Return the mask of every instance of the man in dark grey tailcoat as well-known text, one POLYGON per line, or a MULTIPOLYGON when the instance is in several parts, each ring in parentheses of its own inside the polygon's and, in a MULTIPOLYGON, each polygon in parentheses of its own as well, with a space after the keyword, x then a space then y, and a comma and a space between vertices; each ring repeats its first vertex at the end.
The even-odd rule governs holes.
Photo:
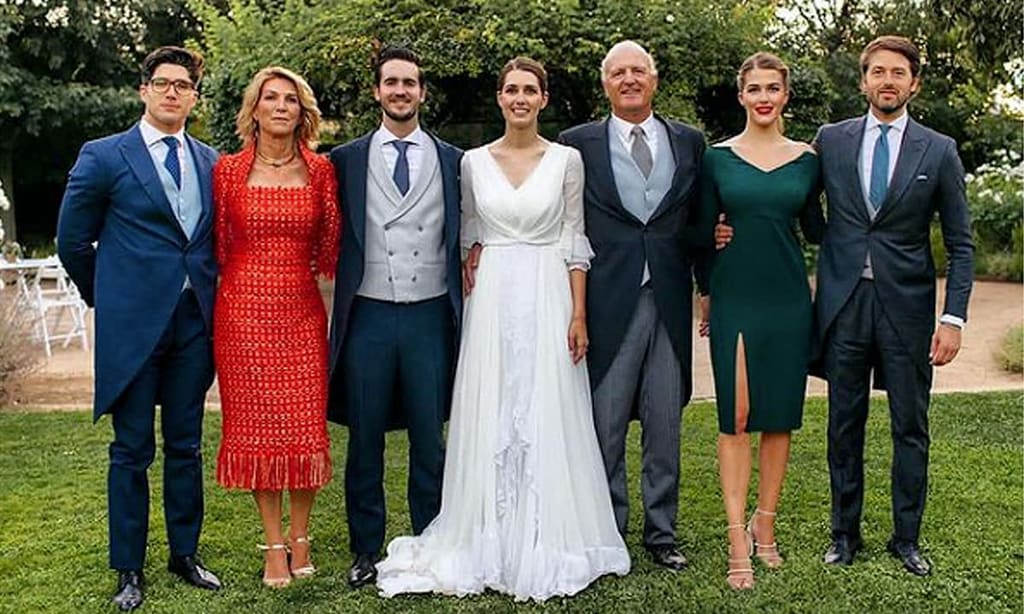
POLYGON ((656 563, 681 571, 687 564, 676 543, 675 526, 678 503, 681 413, 691 394, 692 263, 689 242, 683 234, 699 200, 699 172, 705 141, 697 129, 654 115, 652 101, 657 84, 657 71, 650 53, 632 40, 613 45, 602 63, 602 82, 612 108, 611 117, 562 132, 558 140, 581 151, 586 173, 584 197, 586 231, 596 254, 588 278, 587 307, 590 342, 588 361, 593 394, 595 426, 607 473, 618 529, 626 534, 628 509, 625 452, 625 439, 631 417, 638 417, 643 427, 642 493, 644 504, 643 542, 656 563))

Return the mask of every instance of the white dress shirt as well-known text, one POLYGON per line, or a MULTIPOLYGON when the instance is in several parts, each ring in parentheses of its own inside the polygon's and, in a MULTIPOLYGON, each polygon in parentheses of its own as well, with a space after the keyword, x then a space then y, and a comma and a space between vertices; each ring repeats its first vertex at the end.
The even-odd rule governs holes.
POLYGON ((627 152, 631 152, 634 138, 638 138, 631 133, 634 126, 639 126, 643 129, 645 138, 650 149, 652 160, 652 166, 656 161, 658 153, 658 138, 657 121, 652 113, 643 121, 638 124, 635 124, 611 114, 610 118, 612 131, 618 135, 627 152))
POLYGON ((406 154, 409 170, 409 188, 416 185, 422 164, 423 148, 428 138, 426 134, 419 126, 410 134, 402 138, 397 137, 381 124, 378 134, 382 154, 389 173, 393 178, 395 168, 398 158, 398 150, 392 143, 399 140, 412 143, 407 149, 406 154))
POLYGON ((139 123, 141 135, 154 163, 157 168, 162 168, 168 151, 168 145, 161 140, 168 136, 174 136, 178 142, 177 151, 181 176, 183 181, 188 168, 184 155, 184 127, 173 134, 162 132, 143 118, 139 123))
MULTIPOLYGON (((861 175, 861 184, 865 205, 869 203, 870 184, 875 146, 881 133, 880 126, 882 122, 872 113, 868 113, 861 147, 860 167, 861 175)), ((889 123, 890 129, 887 135, 889 157, 887 173, 887 185, 890 184, 899 156, 909 118, 905 108, 903 114, 897 119, 889 123)))

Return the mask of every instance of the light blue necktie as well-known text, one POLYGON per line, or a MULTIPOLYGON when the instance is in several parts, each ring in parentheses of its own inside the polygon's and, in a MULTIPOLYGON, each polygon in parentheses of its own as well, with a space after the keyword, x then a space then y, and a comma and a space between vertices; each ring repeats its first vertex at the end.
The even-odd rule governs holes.
POLYGON ((409 169, 407 155, 407 149, 413 143, 397 140, 391 142, 398 152, 398 156, 393 173, 393 179, 398 189, 403 196, 407 194, 410 184, 409 169))
POLYGON ((888 184, 889 152, 887 134, 892 126, 885 124, 879 124, 880 134, 876 141, 873 153, 869 190, 869 202, 872 208, 872 217, 878 212, 885 198, 888 184))
POLYGON ((178 154, 178 150, 179 142, 177 138, 172 136, 168 136, 161 139, 169 148, 164 160, 164 166, 174 180, 177 187, 181 190, 181 175, 180 162, 178 154))

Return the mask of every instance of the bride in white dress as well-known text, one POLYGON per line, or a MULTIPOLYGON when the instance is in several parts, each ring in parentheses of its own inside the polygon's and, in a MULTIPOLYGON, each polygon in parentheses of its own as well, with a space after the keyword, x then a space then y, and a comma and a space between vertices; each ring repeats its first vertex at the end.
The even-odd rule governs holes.
POLYGON ((510 594, 518 601, 573 595, 604 574, 628 574, 630 558, 615 523, 603 465, 595 434, 586 365, 585 274, 593 254, 583 231, 583 166, 577 150, 545 141, 537 133, 537 114, 547 103, 546 73, 540 64, 525 57, 508 62, 499 78, 498 101, 506 121, 506 135, 494 143, 467 152, 462 161, 462 242, 470 251, 466 273, 467 297, 449 431, 440 513, 419 537, 399 537, 389 544, 385 560, 377 564, 379 590, 384 597, 409 592, 434 592, 461 596, 491 589, 510 594))

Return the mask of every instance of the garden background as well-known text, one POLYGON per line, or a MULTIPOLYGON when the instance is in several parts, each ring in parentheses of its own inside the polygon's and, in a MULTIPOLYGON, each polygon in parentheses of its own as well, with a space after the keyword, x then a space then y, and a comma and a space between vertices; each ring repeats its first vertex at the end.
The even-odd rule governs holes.
MULTIPOLYGON (((544 62, 551 74, 551 104, 542 117, 544 135, 608 113, 597 68, 609 45, 630 37, 650 48, 662 78, 654 106, 660 113, 701 127, 713 143, 742 129, 743 117, 735 98, 735 69, 753 50, 773 49, 793 66, 793 90, 785 124, 790 137, 810 140, 819 125, 864 113, 857 61, 860 48, 879 33, 903 33, 918 42, 925 56, 923 90, 910 106, 915 119, 957 139, 967 172, 979 278, 1020 282, 1024 263, 1024 99, 1024 3, 995 0, 729 0, 623 1, 591 0, 391 0, 0 0, 0 246, 5 254, 49 255, 66 174, 84 141, 128 128, 140 116, 138 63, 153 46, 183 43, 204 52, 208 63, 201 98, 188 130, 226 152, 238 148, 232 125, 243 87, 258 68, 273 63, 289 66, 309 78, 325 115, 321 140, 324 149, 364 133, 380 120, 370 93, 372 55, 385 43, 407 43, 423 56, 429 76, 423 124, 464 148, 498 137, 503 123, 494 102, 495 75, 507 58, 526 53, 544 62)), ((260 587, 259 529, 250 497, 221 490, 211 479, 221 417, 208 411, 205 427, 207 514, 202 553, 228 584, 223 594, 196 593, 163 571, 167 554, 159 503, 160 457, 151 472, 153 491, 146 612, 572 611, 586 612, 681 611, 1021 611, 1024 588, 1024 444, 1021 375, 1015 375, 1008 392, 936 395, 931 412, 933 444, 931 494, 922 543, 937 573, 925 581, 904 573, 883 550, 889 527, 889 428, 884 400, 875 398, 869 422, 865 552, 850 569, 829 569, 819 562, 828 540, 828 479, 824 445, 825 402, 809 399, 804 428, 797 434, 778 533, 788 564, 777 573, 758 570, 756 591, 734 595, 724 583, 725 532, 714 454, 714 405, 697 401, 684 411, 680 535, 692 569, 677 575, 655 568, 644 556, 636 519, 627 538, 635 568, 625 579, 605 578, 576 598, 520 607, 494 594, 468 599, 409 597, 388 601, 344 585, 349 558, 340 479, 328 486, 316 507, 314 556, 323 573, 280 593, 260 587)), ((106 520, 103 488, 109 426, 90 426, 88 360, 63 349, 37 370, 36 395, 21 403, 7 385, 42 359, 9 327, 0 331, 0 611, 107 611, 114 578, 106 568, 106 520), (76 364, 72 386, 67 365, 76 364)), ((965 356, 936 379, 959 369, 959 390, 992 387, 991 366, 1019 374, 1024 356, 1020 284, 978 284, 971 313, 998 314, 998 330, 978 352, 977 333, 987 323, 975 320, 965 334, 965 356)), ((388 440, 389 536, 409 531, 404 495, 406 439, 396 432, 388 440)), ((333 456, 340 478, 347 433, 332 425, 333 456)), ((628 441, 631 469, 638 466, 639 436, 635 424, 628 441)), ((945 260, 936 226, 933 243, 939 269, 945 260)))

